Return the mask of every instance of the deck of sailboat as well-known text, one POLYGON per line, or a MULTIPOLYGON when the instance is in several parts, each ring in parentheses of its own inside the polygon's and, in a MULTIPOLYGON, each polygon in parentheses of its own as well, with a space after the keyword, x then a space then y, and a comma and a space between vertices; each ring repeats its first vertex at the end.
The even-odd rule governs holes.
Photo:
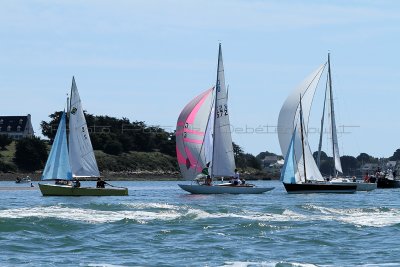
POLYGON ((128 188, 105 188, 83 187, 75 187, 66 185, 44 184, 39 183, 39 187, 41 192, 42 192, 43 196, 128 196, 128 188))

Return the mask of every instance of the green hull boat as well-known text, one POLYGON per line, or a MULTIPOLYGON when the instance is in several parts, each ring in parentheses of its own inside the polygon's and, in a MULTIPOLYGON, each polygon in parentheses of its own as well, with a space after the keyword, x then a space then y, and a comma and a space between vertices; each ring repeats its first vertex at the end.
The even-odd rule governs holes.
POLYGON ((39 186, 41 193, 45 196, 128 196, 128 188, 105 188, 83 187, 76 187, 65 185, 41 184, 39 182, 39 186))

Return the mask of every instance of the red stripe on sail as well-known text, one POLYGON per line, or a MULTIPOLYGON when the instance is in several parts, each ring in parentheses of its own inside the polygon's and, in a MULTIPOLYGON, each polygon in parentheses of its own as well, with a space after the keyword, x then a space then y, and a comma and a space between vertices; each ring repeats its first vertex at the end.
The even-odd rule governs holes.
POLYGON ((183 139, 185 143, 191 143, 198 144, 202 144, 202 140, 191 139, 189 138, 185 138, 183 139))
POLYGON ((210 93, 213 89, 214 88, 211 88, 196 105, 190 114, 187 119, 187 123, 192 124, 194 121, 196 117, 199 110, 203 104, 210 93))
POLYGON ((185 147, 185 151, 188 158, 191 163, 192 163, 191 168, 196 168, 197 166, 197 171, 200 172, 202 171, 202 167, 198 165, 198 161, 197 160, 192 154, 189 148, 185 147))
POLYGON ((179 147, 176 147, 176 151, 177 155, 178 164, 186 164, 186 160, 184 156, 182 154, 178 148, 179 147))
POLYGON ((185 132, 197 135, 204 136, 205 133, 200 131, 192 130, 187 128, 183 128, 185 129, 182 129, 176 132, 176 135, 179 135, 185 132))

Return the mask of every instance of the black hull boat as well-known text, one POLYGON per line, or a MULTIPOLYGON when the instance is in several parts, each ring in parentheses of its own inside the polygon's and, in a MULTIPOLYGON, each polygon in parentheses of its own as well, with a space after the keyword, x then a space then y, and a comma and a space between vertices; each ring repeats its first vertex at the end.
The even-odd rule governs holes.
POLYGON ((377 179, 377 188, 385 188, 383 189, 392 188, 400 188, 400 181, 396 180, 389 179, 387 178, 382 177, 377 179))
POLYGON ((287 193, 292 194, 297 194, 320 193, 355 193, 357 188, 357 185, 353 184, 342 184, 320 183, 311 183, 293 184, 283 183, 287 193))

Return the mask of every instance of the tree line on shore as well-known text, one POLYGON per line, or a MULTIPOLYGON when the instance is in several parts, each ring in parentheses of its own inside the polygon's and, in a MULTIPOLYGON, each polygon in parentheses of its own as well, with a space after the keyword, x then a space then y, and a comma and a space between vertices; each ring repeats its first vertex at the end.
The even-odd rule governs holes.
MULTIPOLYGON (((133 169, 159 169, 171 171, 173 170, 178 171, 178 167, 176 159, 175 142, 175 136, 174 132, 169 132, 158 126, 148 126, 144 121, 131 121, 125 117, 121 119, 108 116, 96 116, 92 114, 85 113, 85 115, 91 140, 99 166, 100 170, 117 171, 129 171, 133 169)), ((49 115, 50 121, 42 121, 40 125, 42 133, 49 140, 44 140, 38 137, 26 138, 15 141, 15 151, 13 155, 8 155, 8 161, 0 152, 0 171, 4 172, 11 171, 15 172, 20 171, 34 171, 43 169, 47 159, 49 149, 54 140, 61 117, 63 111, 58 111, 49 115)), ((243 149, 239 145, 233 144, 235 159, 238 167, 243 169, 250 168, 261 170, 260 160, 256 157, 248 153, 244 153, 243 149)), ((0 135, 0 149, 4 152, 13 140, 4 135, 0 135)))
MULTIPOLYGON (((99 165, 100 170, 117 171, 143 170, 156 169, 172 171, 178 171, 178 166, 176 162, 175 141, 175 134, 157 126, 148 126, 144 121, 131 121, 126 118, 120 119, 108 116, 97 116, 86 113, 85 115, 92 143, 99 165)), ((0 172, 34 171, 43 169, 47 159, 49 148, 53 142, 61 116, 62 110, 49 115, 50 120, 40 122, 42 133, 49 140, 44 140, 38 137, 26 138, 16 141, 14 155, 8 155, 8 161, 5 157, 7 153, 0 153, 0 172)), ((245 153, 239 145, 233 143, 234 154, 237 167, 243 169, 263 170, 262 161, 266 156, 279 156, 268 151, 262 152, 255 156, 249 153, 245 153)), ((342 156, 341 161, 344 175, 356 175, 363 163, 380 163, 380 159, 376 158, 365 153, 361 153, 358 157, 342 156)), ((333 171, 333 159, 322 151, 320 169, 322 174, 331 175, 333 171)), ((0 135, 0 149, 4 152, 13 140, 4 135, 0 135)), ((397 149, 388 160, 400 160, 400 149, 397 149)), ((314 152, 315 159, 318 152, 314 152)))

